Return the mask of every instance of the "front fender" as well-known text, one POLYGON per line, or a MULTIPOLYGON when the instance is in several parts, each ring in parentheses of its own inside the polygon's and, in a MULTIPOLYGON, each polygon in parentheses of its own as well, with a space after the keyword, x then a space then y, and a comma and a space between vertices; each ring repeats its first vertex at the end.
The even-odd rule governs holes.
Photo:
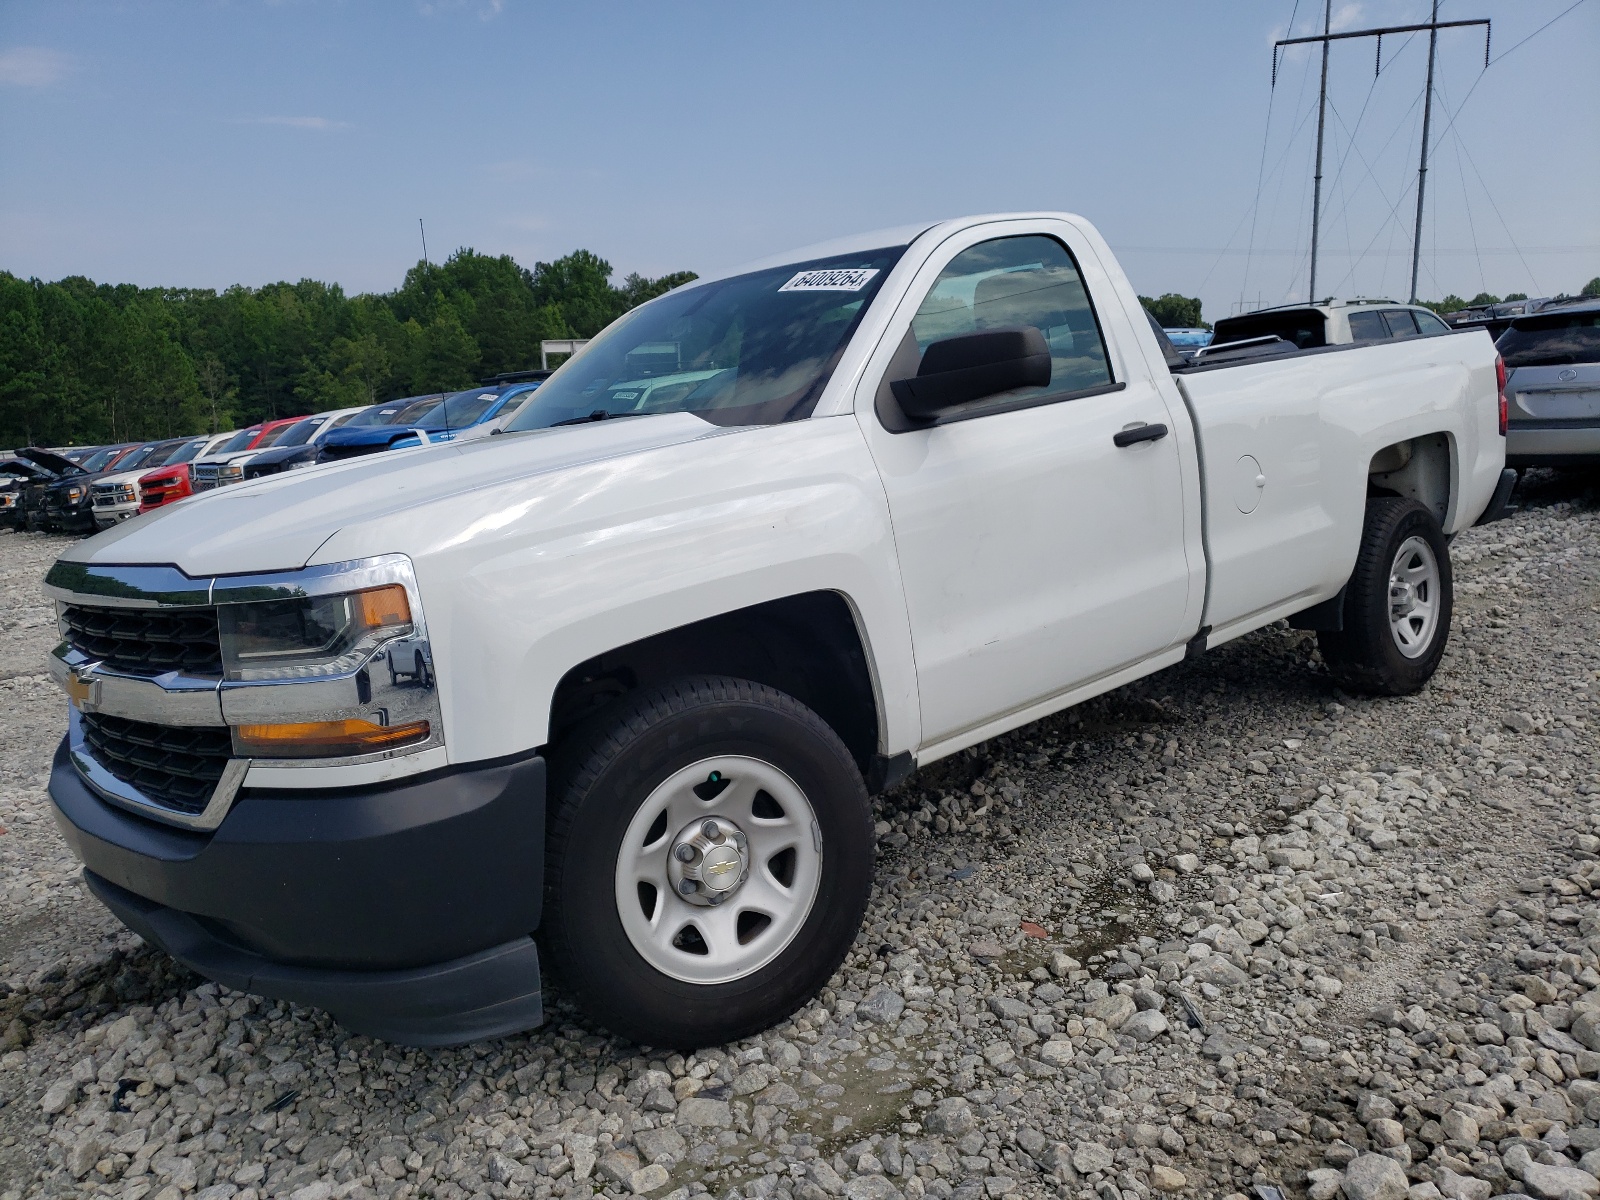
POLYGON ((571 667, 608 650, 715 615, 805 592, 834 591, 844 595, 857 616, 880 702, 881 736, 888 754, 915 747, 919 734, 914 667, 886 502, 857 423, 847 416, 744 429, 605 459, 437 503, 397 531, 415 565, 432 632, 450 761, 467 762, 524 752, 548 741, 552 699, 558 682, 571 667))

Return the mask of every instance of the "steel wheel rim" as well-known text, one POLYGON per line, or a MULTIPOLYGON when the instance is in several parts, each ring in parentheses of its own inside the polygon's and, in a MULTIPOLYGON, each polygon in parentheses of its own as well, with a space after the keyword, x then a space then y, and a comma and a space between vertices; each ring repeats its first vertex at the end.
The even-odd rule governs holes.
POLYGON ((743 756, 717 756, 697 761, 677 771, 656 786, 634 814, 619 848, 614 879, 615 900, 622 926, 633 947, 652 968, 678 981, 700 984, 726 983, 747 977, 773 962, 791 943, 812 911, 820 883, 822 859, 820 830, 805 792, 785 773, 770 763, 743 756), (747 875, 717 906, 691 902, 678 893, 684 866, 674 860, 674 850, 707 821, 737 828, 747 840, 747 875))
POLYGON ((1389 584, 1389 619, 1392 638, 1401 654, 1408 658, 1419 658, 1429 650, 1438 626, 1442 583, 1438 560, 1431 545, 1421 536, 1411 536, 1402 543, 1392 561, 1389 584))

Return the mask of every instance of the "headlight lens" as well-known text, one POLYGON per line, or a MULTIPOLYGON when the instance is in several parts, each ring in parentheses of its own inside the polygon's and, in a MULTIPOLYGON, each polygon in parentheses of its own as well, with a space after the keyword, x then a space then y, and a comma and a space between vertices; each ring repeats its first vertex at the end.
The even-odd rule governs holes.
POLYGON ((69 502, 76 503, 82 500, 86 493, 86 489, 81 486, 75 485, 69 487, 67 491, 67 495, 69 502))
POLYGON ((236 482, 242 479, 244 469, 242 464, 236 463, 228 463, 221 466, 217 473, 218 483, 236 482))
POLYGON ((382 643, 414 632, 406 589, 398 583, 350 593, 288 600, 222 605, 218 611, 223 659, 227 678, 240 681, 292 680, 346 674, 359 669, 382 643))

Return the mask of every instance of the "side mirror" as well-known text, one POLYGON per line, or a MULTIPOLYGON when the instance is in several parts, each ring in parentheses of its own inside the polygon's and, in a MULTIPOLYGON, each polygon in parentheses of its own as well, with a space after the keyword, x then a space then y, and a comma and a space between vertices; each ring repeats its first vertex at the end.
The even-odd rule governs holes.
POLYGON ((909 417, 930 419, 963 404, 1018 388, 1047 386, 1051 379, 1051 353, 1042 333, 1032 325, 975 332, 932 343, 923 353, 916 376, 890 383, 894 396, 909 417))

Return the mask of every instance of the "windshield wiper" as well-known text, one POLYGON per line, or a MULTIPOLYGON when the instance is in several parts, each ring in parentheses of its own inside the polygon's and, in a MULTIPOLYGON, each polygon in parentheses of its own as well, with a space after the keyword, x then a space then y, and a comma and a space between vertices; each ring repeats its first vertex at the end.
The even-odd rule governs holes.
POLYGON ((575 425, 603 420, 638 416, 647 414, 636 412, 614 412, 598 409, 585 416, 566 419, 552 423, 549 428, 575 425))

